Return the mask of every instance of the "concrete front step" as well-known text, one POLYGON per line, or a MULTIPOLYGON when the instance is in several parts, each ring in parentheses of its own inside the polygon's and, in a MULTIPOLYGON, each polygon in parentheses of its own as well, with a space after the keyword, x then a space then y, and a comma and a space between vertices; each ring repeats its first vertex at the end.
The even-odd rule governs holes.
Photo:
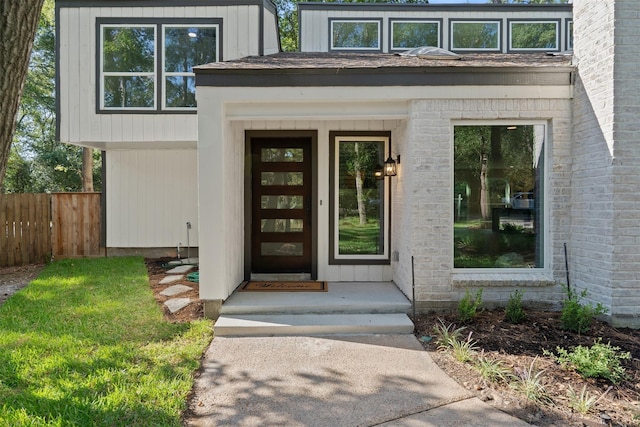
POLYGON ((258 315, 222 315, 215 323, 214 330, 215 336, 290 336, 299 335, 303 336, 320 335, 351 335, 374 334, 411 334, 415 327, 406 314, 393 313, 391 314, 288 314, 258 315))
POLYGON ((351 283, 329 282, 327 292, 235 292, 224 303, 221 310, 221 315, 268 314, 326 314, 330 313, 345 314, 402 313, 409 313, 411 309, 411 304, 398 288, 392 282, 365 282, 351 283))

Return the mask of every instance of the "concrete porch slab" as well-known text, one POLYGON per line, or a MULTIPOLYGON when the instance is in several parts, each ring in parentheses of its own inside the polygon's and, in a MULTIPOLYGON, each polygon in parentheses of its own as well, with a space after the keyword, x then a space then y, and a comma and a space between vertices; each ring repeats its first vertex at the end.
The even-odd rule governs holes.
POLYGON ((409 313, 411 309, 411 303, 399 289, 391 282, 328 282, 328 292, 236 292, 229 297, 222 306, 221 315, 280 313, 295 314, 328 313, 409 313))

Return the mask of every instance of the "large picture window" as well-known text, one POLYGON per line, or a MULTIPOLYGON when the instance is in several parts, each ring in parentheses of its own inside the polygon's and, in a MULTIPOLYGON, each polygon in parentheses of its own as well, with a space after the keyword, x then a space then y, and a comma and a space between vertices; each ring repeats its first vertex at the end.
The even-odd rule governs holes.
POLYGON ((454 219, 454 268, 544 268, 544 225, 545 125, 512 125, 458 125, 454 127, 454 190, 453 197, 454 219))
POLYGON ((330 20, 330 46, 331 50, 366 50, 379 51, 381 48, 381 21, 377 19, 375 20, 330 20))
POLYGON ((413 21, 399 20, 397 21, 391 21, 391 49, 395 50, 410 49, 418 47, 429 46, 440 47, 440 21, 413 21))
POLYGON ((142 20, 141 23, 116 24, 99 22, 99 49, 100 55, 99 74, 99 107, 101 111, 118 110, 158 110, 170 111, 188 110, 195 111, 195 75, 192 70, 194 66, 220 60, 219 37, 220 23, 206 23, 201 20, 187 23, 161 23, 142 20))
POLYGON ((500 38, 500 21, 451 21, 451 50, 468 51, 501 51, 500 38))
POLYGON ((513 51, 540 51, 559 50, 559 21, 509 21, 509 49, 513 51))
POLYGON ((330 262, 335 264, 342 263, 389 263, 389 224, 388 181, 382 175, 382 169, 390 136, 386 133, 354 135, 350 133, 346 135, 331 133, 331 181, 332 195, 331 218, 332 229, 330 262))

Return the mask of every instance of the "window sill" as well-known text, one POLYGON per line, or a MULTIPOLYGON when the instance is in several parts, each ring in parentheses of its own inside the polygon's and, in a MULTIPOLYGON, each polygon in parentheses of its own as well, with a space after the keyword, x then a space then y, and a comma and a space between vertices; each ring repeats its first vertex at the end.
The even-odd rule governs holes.
POLYGON ((493 272, 454 272, 451 277, 453 286, 461 288, 468 287, 484 287, 488 288, 495 287, 541 287, 554 285, 555 281, 552 276, 551 272, 547 271, 515 272, 511 271, 499 272, 491 271, 493 272))

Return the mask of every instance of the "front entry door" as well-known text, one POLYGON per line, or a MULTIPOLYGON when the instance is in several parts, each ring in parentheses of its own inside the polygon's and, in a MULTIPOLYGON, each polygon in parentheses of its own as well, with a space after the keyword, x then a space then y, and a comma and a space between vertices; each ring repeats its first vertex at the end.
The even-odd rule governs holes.
POLYGON ((257 138, 251 138, 252 169, 252 210, 251 273, 311 273, 312 219, 311 211, 312 181, 311 137, 257 138))

